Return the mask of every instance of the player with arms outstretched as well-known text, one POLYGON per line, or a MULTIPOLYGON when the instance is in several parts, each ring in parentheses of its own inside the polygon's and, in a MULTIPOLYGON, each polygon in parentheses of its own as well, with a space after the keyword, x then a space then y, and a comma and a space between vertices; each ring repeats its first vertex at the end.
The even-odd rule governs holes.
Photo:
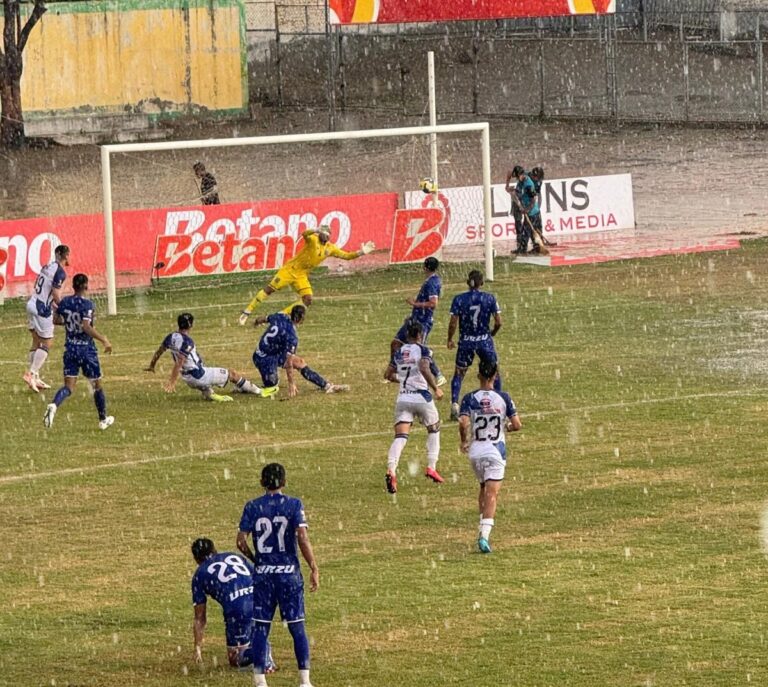
POLYGON ((40 379, 39 373, 48 356, 54 333, 53 311, 61 299, 61 288, 66 278, 64 267, 69 266, 70 248, 65 245, 58 245, 54 252, 54 260, 43 266, 35 281, 34 290, 26 305, 28 320, 28 326, 32 339, 32 343, 28 356, 28 368, 23 377, 26 384, 35 392, 51 387, 40 379))
POLYGON ((55 324, 64 325, 66 330, 65 348, 63 357, 64 385, 56 393, 52 402, 47 407, 44 419, 44 427, 51 428, 58 408, 74 391, 78 376, 81 370, 93 389, 93 397, 97 410, 100 429, 105 430, 114 423, 114 417, 106 414, 106 398, 101 383, 101 368, 94 340, 101 342, 106 353, 111 353, 112 347, 107 337, 99 333, 93 326, 95 307, 92 301, 85 297, 88 289, 88 277, 84 274, 76 274, 72 282, 75 293, 60 300, 54 318, 55 324))
MULTIPOLYGON (((451 318, 449 324, 447 346, 450 350, 454 348, 454 336, 458 326, 459 340, 456 356, 456 365, 451 384, 451 420, 457 420, 459 409, 458 403, 463 378, 477 353, 479 360, 497 364, 497 356, 493 340, 502 325, 500 309, 495 298, 492 294, 480 290, 484 283, 483 273, 473 269, 468 276, 467 283, 469 290, 454 297, 450 311, 451 318), (492 318, 494 322, 492 330, 489 324, 492 318)), ((495 380, 495 389, 501 391, 501 380, 497 373, 495 380)))
POLYGON ((462 452, 468 455, 473 470, 480 484, 478 500, 480 516, 477 545, 480 552, 491 553, 489 540, 494 521, 498 496, 506 465, 506 454, 505 431, 519 431, 522 425, 514 403, 507 393, 494 391, 494 380, 497 374, 496 364, 483 359, 479 366, 480 388, 464 396, 461 404, 459 422, 460 444, 462 452))
MULTIPOLYGON (((251 642, 253 631, 253 565, 239 553, 228 552, 218 553, 213 542, 207 538, 197 538, 191 546, 192 555, 198 566, 192 578, 191 586, 194 611, 193 633, 195 649, 194 657, 197 664, 202 662, 202 648, 207 620, 207 597, 211 598, 221 605, 225 626, 228 661, 232 667, 244 667, 252 664, 251 642)), ((277 669, 267 645, 266 673, 273 672, 277 669)))
POLYGON ((335 393, 349 390, 349 386, 333 384, 309 367, 305 361, 297 355, 298 337, 296 327, 305 322, 306 308, 302 305, 293 305, 289 315, 282 312, 272 314, 266 317, 258 317, 255 321, 255 325, 267 324, 268 328, 261 337, 259 343, 252 356, 253 363, 260 373, 264 385, 277 391, 279 382, 279 371, 281 367, 285 370, 288 383, 289 397, 295 397, 298 393, 298 388, 295 382, 294 370, 298 370, 305 379, 327 393, 335 393))
POLYGON ((317 229, 309 229, 302 233, 304 244, 296 255, 278 270, 268 285, 259 291, 242 312, 239 319, 241 325, 246 324, 248 318, 259 304, 263 302, 273 293, 287 286, 292 286, 301 299, 284 309, 284 313, 288 314, 294 305, 301 304, 309 307, 312 303, 313 290, 309 278, 310 272, 328 257, 334 257, 346 260, 353 260, 376 250, 373 242, 365 242, 358 251, 350 252, 342 250, 330 241, 330 226, 322 225, 317 229))
POLYGON ((169 379, 164 386, 164 390, 169 393, 174 392, 179 376, 190 388, 200 390, 205 400, 220 402, 233 401, 232 397, 215 393, 213 387, 223 388, 231 381, 238 392, 268 397, 278 390, 269 388, 261 389, 235 370, 226 368, 204 366, 202 359, 197 352, 195 343, 189 335, 194 323, 194 316, 190 313, 182 313, 177 318, 178 330, 167 335, 153 356, 145 371, 154 373, 156 364, 165 351, 170 351, 174 364, 169 379))
POLYGON ((414 419, 418 419, 427 429, 427 465, 424 476, 439 484, 445 481, 436 470, 440 446, 440 420, 433 398, 440 400, 443 395, 430 369, 431 351, 422 344, 423 326, 417 322, 410 322, 407 332, 407 342, 397 350, 385 374, 386 379, 399 384, 399 391, 395 407, 394 420, 395 435, 388 454, 388 465, 385 479, 388 493, 397 493, 397 467, 402 453, 407 442, 414 419))
POLYGON ((316 591, 319 585, 319 571, 309 538, 303 504, 301 500, 282 494, 287 479, 284 467, 278 463, 271 463, 262 468, 260 485, 267 491, 264 495, 245 504, 237 536, 237 548, 255 564, 253 593, 254 625, 252 645, 254 660, 254 683, 256 687, 266 687, 264 659, 270 630, 275 611, 279 605, 282 621, 287 624, 292 637, 299 671, 300 687, 310 687, 310 648, 305 628, 304 585, 297 547, 310 569, 310 592, 316 591), (250 535, 256 552, 251 550, 247 539, 250 535))

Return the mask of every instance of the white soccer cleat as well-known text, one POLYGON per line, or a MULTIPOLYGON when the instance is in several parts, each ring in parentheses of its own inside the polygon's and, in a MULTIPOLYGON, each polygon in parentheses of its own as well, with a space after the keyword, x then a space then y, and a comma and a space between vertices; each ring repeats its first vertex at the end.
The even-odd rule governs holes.
POLYGON ((350 386, 345 384, 339 385, 328 382, 323 390, 325 393, 330 394, 344 392, 350 391, 350 386))
POLYGON ((58 408, 57 408, 56 404, 52 403, 48 405, 43 420, 45 428, 49 428, 53 426, 54 418, 58 408))
POLYGON ((247 311, 242 311, 238 321, 240 326, 245 326, 251 313, 247 311))
POLYGON ((37 385, 37 379, 33 373, 29 371, 24 373, 23 378, 24 382, 30 387, 30 389, 37 393, 40 389, 37 385))
POLYGON ((104 430, 111 426, 114 422, 115 418, 112 416, 108 416, 103 420, 99 421, 99 426, 100 430, 104 430))

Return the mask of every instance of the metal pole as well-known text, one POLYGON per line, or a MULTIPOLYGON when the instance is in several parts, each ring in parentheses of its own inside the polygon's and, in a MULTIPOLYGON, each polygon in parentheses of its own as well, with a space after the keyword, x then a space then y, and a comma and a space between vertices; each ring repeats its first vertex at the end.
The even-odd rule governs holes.
POLYGON ((494 261, 492 235, 491 179, 489 123, 485 123, 481 133, 482 139, 483 194, 484 236, 485 270, 487 281, 494 281, 494 261))
POLYGON ((117 314, 114 240, 112 210, 110 152, 107 147, 101 147, 103 211, 105 232, 106 271, 108 306, 108 314, 113 315, 117 314))
POLYGON ((543 43, 544 39, 540 35, 539 39, 538 62, 539 92, 540 98, 539 117, 543 118, 545 115, 545 81, 544 58, 544 47, 543 43))
POLYGON ((762 123, 764 118, 764 61, 761 22, 761 16, 759 12, 757 18, 756 41, 757 73, 758 105, 758 122, 762 123))
POLYGON ((327 83, 328 93, 329 118, 328 131, 336 131, 336 115, 335 80, 334 59, 335 47, 333 37, 333 28, 330 22, 330 11, 329 7, 330 3, 325 3, 326 44, 328 55, 328 78, 327 83))
MULTIPOLYGON (((428 87, 429 109, 429 116, 430 126, 436 126, 437 122, 436 113, 436 83, 435 72, 434 51, 428 51, 428 87)), ((437 208, 439 198, 438 193, 439 184, 438 173, 438 163, 437 134, 433 132, 430 136, 431 176, 435 185, 435 191, 433 194, 433 204, 437 208)))
POLYGON ((282 76, 281 69, 281 55, 280 46, 281 42, 280 37, 279 10, 277 2, 274 7, 275 21, 275 41, 276 63, 277 91, 277 95, 278 107, 282 108, 284 104, 283 101, 282 76))

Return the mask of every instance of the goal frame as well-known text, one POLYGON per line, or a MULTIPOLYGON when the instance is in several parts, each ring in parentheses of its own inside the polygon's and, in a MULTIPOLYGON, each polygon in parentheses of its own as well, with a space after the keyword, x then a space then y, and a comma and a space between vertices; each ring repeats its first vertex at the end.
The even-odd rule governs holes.
POLYGON ((492 226, 490 152, 489 122, 456 124, 314 133, 283 135, 269 135, 253 137, 115 144, 101 145, 102 186, 106 263, 106 283, 109 315, 117 315, 117 294, 115 265, 111 167, 111 154, 116 153, 143 152, 282 144, 428 135, 433 139, 440 134, 476 132, 480 134, 483 197, 484 233, 484 253, 486 278, 492 282, 494 278, 492 226))

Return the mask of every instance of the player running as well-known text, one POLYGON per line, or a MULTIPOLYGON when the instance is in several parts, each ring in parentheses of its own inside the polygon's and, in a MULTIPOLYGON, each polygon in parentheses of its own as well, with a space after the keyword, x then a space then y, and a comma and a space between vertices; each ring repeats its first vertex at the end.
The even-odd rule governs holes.
MULTIPOLYGON (((469 290, 454 297, 451 305, 447 344, 448 349, 453 349, 455 345, 453 341, 457 326, 459 330, 459 341, 456 356, 456 367, 451 383, 451 420, 457 420, 459 411, 458 403, 463 378, 476 353, 479 359, 497 364, 497 356, 493 342, 493 338, 502 326, 500 309, 493 294, 480 291, 484 283, 483 273, 478 270, 473 270, 469 273, 467 283, 469 290), (489 329, 491 317, 494 321, 493 329, 489 329)), ((501 391, 501 380, 497 374, 494 387, 497 391, 501 391)))
MULTIPOLYGON (((195 649, 194 658, 197 663, 202 663, 202 647, 207 620, 207 597, 211 597, 221 605, 224 620, 229 664, 234 667, 244 667, 252 664, 251 640, 253 629, 253 565, 238 553, 228 552, 218 553, 212 540, 198 537, 191 546, 192 554, 198 566, 192 578, 191 586, 194 611, 193 633, 195 649)), ((266 646, 266 673, 276 672, 277 668, 272 657, 269 645, 266 646)))
MULTIPOLYGON (((426 277, 415 299, 410 297, 405 300, 413 308, 410 317, 406 318, 403 324, 396 334, 391 343, 391 357, 393 357, 399 348, 407 342, 407 333, 409 322, 417 322, 421 324, 423 329, 422 344, 426 346, 428 342, 428 337, 434 323, 434 314, 441 292, 441 279, 437 272, 440 263, 437 258, 431 257, 424 260, 424 269, 426 277)), ((433 358, 431 358, 431 371, 437 382, 438 386, 445 384, 447 380, 440 371, 433 358)))
POLYGON ((313 290, 309 280, 309 273, 329 256, 351 261, 376 250, 373 242, 365 242, 358 251, 350 252, 342 250, 330 241, 330 226, 322 225, 317 229, 309 229, 302 233, 304 244, 297 254, 278 270, 268 285, 259 291, 240 315, 239 324, 244 325, 255 308, 273 293, 287 286, 292 286, 301 299, 282 310, 288 315, 294 305, 301 304, 309 307, 312 303, 313 290))
POLYGON ((22 377, 26 384, 35 392, 51 387, 41 380, 39 373, 48 356, 54 333, 53 311, 60 301, 61 289, 66 278, 64 267, 69 265, 70 248, 63 244, 56 247, 53 261, 43 266, 35 281, 34 292, 27 302, 28 328, 32 338, 32 344, 28 356, 28 368, 22 377))
POLYGON ((204 366, 202 359, 196 350, 196 346, 189 334, 195 320, 191 313, 182 313, 177 318, 178 330, 167 335, 153 356, 145 371, 154 373, 156 364, 166 350, 170 351, 174 364, 169 379, 164 385, 164 390, 169 393, 174 392, 179 376, 191 388, 201 391, 204 399, 215 402, 229 402, 233 400, 231 396, 216 394, 212 388, 216 387, 223 388, 230 382, 234 383, 236 392, 267 397, 275 393, 277 389, 265 388, 261 389, 235 370, 226 368, 204 366))
POLYGON ((63 358, 64 384, 56 393, 52 403, 48 404, 44 417, 44 424, 46 428, 52 427, 58 407, 74 392, 78 376, 81 370, 91 386, 99 420, 99 429, 104 430, 113 424, 114 417, 106 414, 106 397, 101 385, 101 368, 94 340, 101 342, 106 353, 112 353, 112 346, 107 337, 99 333, 93 326, 95 306, 91 300, 85 298, 88 287, 88 277, 84 274, 76 274, 72 280, 74 295, 59 300, 57 312, 53 317, 54 324, 64 325, 66 330, 65 347, 63 358))
POLYGON ((506 461, 505 431, 519 431, 522 425, 514 403, 507 393, 493 391, 497 371, 495 363, 485 360, 480 362, 479 371, 480 388, 464 396, 461 405, 459 421, 460 444, 462 452, 468 454, 472 468, 480 484, 478 501, 480 516, 477 545, 480 552, 491 553, 489 541, 496 511, 498 495, 505 471, 506 461))
POLYGON ((262 468, 260 485, 267 491, 264 495, 245 504, 237 536, 237 548, 254 563, 253 588, 254 627, 252 645, 254 656, 254 683, 256 687, 266 687, 264 658, 269 634, 276 607, 280 607, 282 621, 287 624, 292 637, 299 670, 300 687, 310 687, 310 648, 305 628, 304 585, 297 553, 297 546, 310 569, 310 592, 316 591, 319 585, 319 571, 308 535, 303 505, 301 500, 282 494, 286 479, 284 467, 278 463, 271 463, 262 468), (250 549, 248 535, 252 537, 255 553, 250 549))
POLYGON ((431 351, 422 345, 424 326, 417 322, 410 322, 407 331, 407 342, 398 349, 384 375, 387 379, 400 385, 394 413, 394 426, 395 436, 388 453, 388 465, 385 479, 387 491, 392 494, 397 493, 397 467, 408 438, 415 417, 427 428, 426 450, 428 463, 424 475, 438 484, 445 481, 436 470, 440 447, 440 424, 438 412, 431 393, 439 400, 444 396, 430 369, 431 351))
POLYGON ((318 373, 310 368, 302 358, 296 355, 298 344, 298 336, 296 327, 304 321, 307 309, 302 305, 293 305, 289 315, 282 312, 272 314, 266 317, 257 317, 255 325, 266 324, 270 325, 261 337, 251 359, 261 375, 263 384, 276 392, 279 384, 279 368, 284 367, 288 383, 289 397, 295 397, 298 393, 298 388, 295 382, 294 370, 299 370, 302 377, 327 393, 335 393, 349 390, 349 386, 333 384, 325 379, 318 373))

